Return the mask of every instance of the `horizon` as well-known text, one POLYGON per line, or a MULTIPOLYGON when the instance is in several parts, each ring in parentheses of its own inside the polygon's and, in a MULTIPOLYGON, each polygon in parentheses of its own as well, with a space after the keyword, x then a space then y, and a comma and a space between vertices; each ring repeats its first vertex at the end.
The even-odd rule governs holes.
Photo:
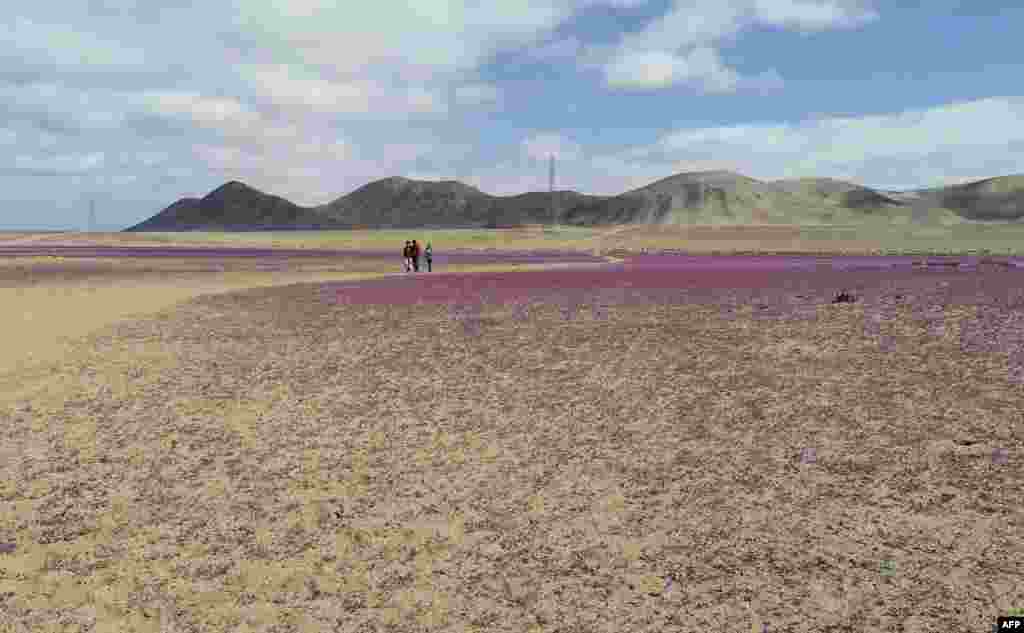
POLYGON ((547 191, 547 157, 558 159, 556 190, 613 196, 683 172, 725 169, 765 182, 804 177, 834 178, 888 193, 931 188, 1024 173, 1024 96, 1010 79, 1024 72, 1013 26, 1024 22, 1024 6, 999 0, 976 7, 960 0, 936 0, 923 8, 866 0, 558 0, 528 7, 435 0, 409 5, 384 2, 351 7, 326 0, 304 8, 267 0, 222 5, 166 6, 145 0, 118 9, 38 3, 21 7, 0 46, 8 62, 0 76, 6 115, 0 133, 9 149, 3 171, 4 207, 18 210, 0 217, 0 230, 27 230, 31 226, 68 231, 86 226, 88 200, 96 200, 99 226, 132 226, 185 197, 201 197, 231 179, 307 208, 323 205, 368 183, 396 175, 420 181, 458 181, 496 197, 547 191), (190 32, 190 46, 182 50, 176 33, 190 32))
MULTIPOLYGON (((14 228, 4 228, 9 225, 0 224, 0 233, 39 232, 39 233, 88 232, 100 233, 119 232, 129 227, 95 222, 93 231, 86 228, 50 228, 21 226, 14 228)), ((784 178, 769 180, 757 179, 737 171, 726 169, 715 169, 680 172, 655 179, 634 189, 639 189, 663 180, 681 175, 715 173, 725 173, 752 178, 767 183, 772 183, 799 179, 797 178, 784 178)), ((358 186, 351 190, 334 197, 332 201, 349 194, 364 186, 390 179, 398 178, 416 182, 454 183, 469 184, 460 181, 444 178, 433 179, 425 178, 413 178, 406 176, 386 176, 358 186)), ((276 195, 237 179, 231 179, 220 184, 201 196, 197 196, 193 199, 200 199, 216 190, 233 183, 237 183, 256 190, 265 195, 276 195)), ((896 194, 923 190, 927 188, 881 189, 846 180, 849 184, 857 184, 879 192, 896 194)), ((535 190, 514 193, 494 194, 484 191, 484 194, 497 197, 510 197, 532 193, 553 193, 546 190, 535 190)), ((952 186, 1000 177, 1024 176, 1023 174, 1010 174, 978 179, 970 179, 945 185, 952 186)), ((569 193, 598 196, 602 195, 573 189, 553 189, 554 194, 569 193)), ((186 198, 182 197, 167 204, 161 211, 186 198)), ((629 193, 625 191, 614 195, 602 197, 612 197, 629 193)), ((311 209, 321 205, 317 205, 303 208, 311 209)), ((798 177, 801 178, 815 178, 810 176, 798 177)), ((287 230, 282 227, 274 230, 287 230)))

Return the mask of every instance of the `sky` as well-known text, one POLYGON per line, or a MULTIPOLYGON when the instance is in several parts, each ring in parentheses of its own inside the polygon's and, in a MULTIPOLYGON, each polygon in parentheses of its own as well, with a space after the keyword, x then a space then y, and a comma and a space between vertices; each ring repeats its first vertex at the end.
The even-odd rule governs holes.
POLYGON ((351 2, 336 0, 71 0, 20 4, 0 25, 0 230, 80 230, 94 200, 99 228, 118 230, 148 218, 183 196, 200 197, 232 179, 305 206, 324 204, 375 180, 392 176, 465 182, 495 196, 548 190, 548 156, 556 156, 556 188, 611 196, 681 172, 724 168, 761 180, 815 176, 837 178, 883 189, 932 187, 1024 172, 1024 51, 1019 43, 1024 7, 1018 0, 524 0, 501 2, 438 0, 351 2))

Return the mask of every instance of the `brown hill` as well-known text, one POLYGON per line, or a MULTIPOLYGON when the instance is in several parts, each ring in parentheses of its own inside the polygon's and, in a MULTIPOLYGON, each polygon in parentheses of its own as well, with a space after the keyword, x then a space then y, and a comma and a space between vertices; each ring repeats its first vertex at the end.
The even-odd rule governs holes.
POLYGON ((229 181, 202 198, 182 198, 156 215, 137 225, 130 227, 125 231, 172 231, 219 228, 239 230, 295 228, 300 226, 319 227, 328 224, 325 218, 315 210, 299 206, 283 198, 264 193, 237 181, 229 181))

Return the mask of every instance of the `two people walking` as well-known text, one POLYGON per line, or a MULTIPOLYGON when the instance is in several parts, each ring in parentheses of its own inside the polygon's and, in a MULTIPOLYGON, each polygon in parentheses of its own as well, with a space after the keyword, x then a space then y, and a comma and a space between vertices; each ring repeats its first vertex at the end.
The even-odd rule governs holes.
MULTIPOLYGON (((405 272, 419 272, 420 268, 420 247, 416 240, 407 240, 403 249, 404 267, 405 272)), ((425 258, 428 272, 432 271, 432 245, 428 242, 423 254, 425 258)))

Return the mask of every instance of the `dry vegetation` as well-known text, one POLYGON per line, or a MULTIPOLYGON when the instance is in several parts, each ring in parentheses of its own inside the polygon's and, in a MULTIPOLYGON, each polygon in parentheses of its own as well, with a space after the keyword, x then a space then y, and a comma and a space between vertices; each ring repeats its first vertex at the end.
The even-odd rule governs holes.
MULTIPOLYGON (((881 327, 899 343, 888 353, 866 331, 863 304, 818 305, 813 322, 755 318, 756 306, 738 298, 739 318, 726 320, 716 305, 611 306, 604 321, 583 308, 569 321, 557 305, 534 305, 528 312, 486 303, 471 323, 453 320, 446 306, 364 306, 332 303, 315 282, 200 296, 142 318, 111 324, 70 347, 60 362, 25 368, 4 383, 0 539, 16 547, 0 557, 0 622, 17 631, 750 631, 767 622, 769 631, 985 631, 998 613, 1023 605, 1020 506, 1023 388, 1009 380, 1001 354, 961 352, 956 336, 977 310, 969 306, 948 307, 941 336, 929 334, 920 318, 898 307, 881 327), (1008 449, 1008 463, 992 463, 996 448, 1008 449), (800 453, 815 447, 817 462, 802 464, 800 453)), ((349 262, 331 274, 364 274, 349 262)))

